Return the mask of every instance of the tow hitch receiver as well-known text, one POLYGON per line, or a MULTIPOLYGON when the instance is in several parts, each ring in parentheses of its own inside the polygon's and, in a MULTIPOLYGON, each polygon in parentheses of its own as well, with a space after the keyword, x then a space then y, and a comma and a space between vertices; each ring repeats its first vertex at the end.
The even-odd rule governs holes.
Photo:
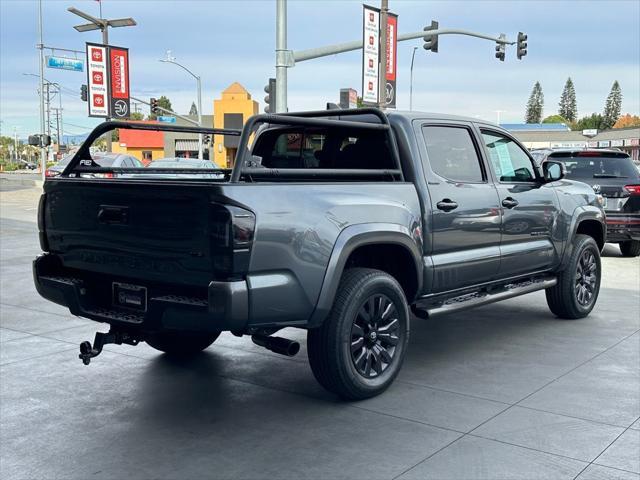
POLYGON ((132 336, 126 332, 120 332, 111 330, 107 333, 97 332, 94 339, 93 346, 90 341, 85 341, 80 344, 80 351, 79 358, 82 360, 84 365, 89 365, 92 358, 98 356, 102 351, 104 345, 111 344, 115 344, 120 345, 124 343, 135 346, 140 342, 140 339, 132 336))

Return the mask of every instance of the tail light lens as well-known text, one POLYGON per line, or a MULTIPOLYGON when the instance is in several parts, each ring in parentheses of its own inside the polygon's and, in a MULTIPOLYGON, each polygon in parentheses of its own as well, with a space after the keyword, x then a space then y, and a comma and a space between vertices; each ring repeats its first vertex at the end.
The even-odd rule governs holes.
POLYGON ((213 270, 216 278, 242 277, 248 270, 251 249, 254 236, 256 219, 253 212, 237 206, 217 204, 211 204, 210 209, 210 245, 213 270))
POLYGON ((624 187, 630 194, 635 195, 640 195, 640 185, 627 185, 624 187))
POLYGON ((45 177, 54 177, 59 175, 59 173, 50 169, 46 169, 45 172, 45 177))
POLYGON ((46 198, 46 194, 42 193, 40 197, 38 205, 37 222, 39 233, 39 241, 41 250, 45 252, 49 251, 48 241, 46 236, 45 229, 45 212, 46 198))

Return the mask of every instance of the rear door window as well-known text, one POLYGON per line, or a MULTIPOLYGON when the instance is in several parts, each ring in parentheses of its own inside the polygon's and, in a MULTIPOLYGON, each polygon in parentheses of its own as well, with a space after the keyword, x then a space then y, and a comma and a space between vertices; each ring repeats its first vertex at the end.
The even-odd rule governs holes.
POLYGON ((482 134, 485 144, 490 162, 496 176, 500 182, 531 182, 535 181, 537 177, 532 161, 525 151, 513 140, 499 133, 483 130, 482 134))
POLYGON ((466 127, 439 126, 424 126, 422 130, 426 145, 429 162, 434 173, 448 180, 464 183, 476 183, 485 181, 485 179, 478 154, 470 132, 466 127))

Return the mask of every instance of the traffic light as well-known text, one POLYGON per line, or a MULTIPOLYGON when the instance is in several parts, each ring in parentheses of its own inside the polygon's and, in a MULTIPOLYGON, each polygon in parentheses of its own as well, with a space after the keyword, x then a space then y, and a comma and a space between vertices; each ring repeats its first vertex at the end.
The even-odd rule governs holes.
POLYGON ((527 40, 528 36, 522 32, 518 32, 517 43, 517 58, 520 60, 525 56, 527 55, 527 40))
MULTIPOLYGON (((424 42, 423 49, 437 53, 438 51, 438 35, 431 35, 423 37, 424 42)), ((424 31, 429 32, 427 31, 438 30, 439 26, 439 22, 432 20, 430 26, 424 27, 424 31)))
POLYGON ((153 115, 154 114, 158 115, 160 112, 158 105, 158 100, 155 98, 150 98, 150 111, 153 115))
POLYGON ((272 78, 269 78, 269 82, 264 88, 265 93, 268 93, 264 98, 266 105, 264 109, 265 113, 275 113, 276 101, 276 79, 272 78))
POLYGON ((83 85, 85 84, 81 85, 81 100, 86 102, 88 99, 88 89, 87 85, 83 85))
POLYGON ((211 140, 211 136, 208 134, 204 134, 203 137, 203 144, 205 145, 209 145, 211 140))
MULTIPOLYGON (((495 57, 501 61, 505 61, 506 47, 504 43, 497 42, 495 49, 496 50, 495 57)), ((502 33, 499 37, 500 40, 506 40, 506 35, 502 33)))

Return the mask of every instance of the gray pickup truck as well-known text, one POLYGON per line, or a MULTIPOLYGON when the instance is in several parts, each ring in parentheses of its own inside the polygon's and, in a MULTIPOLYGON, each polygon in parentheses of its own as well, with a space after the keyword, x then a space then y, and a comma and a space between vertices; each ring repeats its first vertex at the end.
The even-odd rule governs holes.
POLYGON ((480 120, 443 115, 358 109, 253 116, 242 130, 207 129, 109 121, 97 127, 60 175, 46 180, 39 207, 39 236, 43 253, 34 262, 34 281, 42 297, 68 307, 72 314, 110 324, 110 331, 80 345, 80 357, 86 365, 109 343, 147 344, 170 355, 189 355, 209 347, 223 331, 252 336, 253 342, 285 356, 298 353, 299 343, 272 335, 285 327, 306 328, 309 363, 319 383, 345 399, 360 399, 377 395, 393 383, 408 348, 410 314, 428 318, 545 289, 549 309, 559 318, 576 319, 588 315, 597 301, 601 276, 600 252, 606 237, 605 217, 597 196, 588 185, 564 179, 564 164, 549 160, 537 166, 525 148, 508 132, 480 120), (214 147, 227 136, 237 148, 233 169, 200 169, 201 179, 189 169, 146 169, 102 167, 91 159, 91 143, 115 128, 159 130, 213 134, 214 147))

